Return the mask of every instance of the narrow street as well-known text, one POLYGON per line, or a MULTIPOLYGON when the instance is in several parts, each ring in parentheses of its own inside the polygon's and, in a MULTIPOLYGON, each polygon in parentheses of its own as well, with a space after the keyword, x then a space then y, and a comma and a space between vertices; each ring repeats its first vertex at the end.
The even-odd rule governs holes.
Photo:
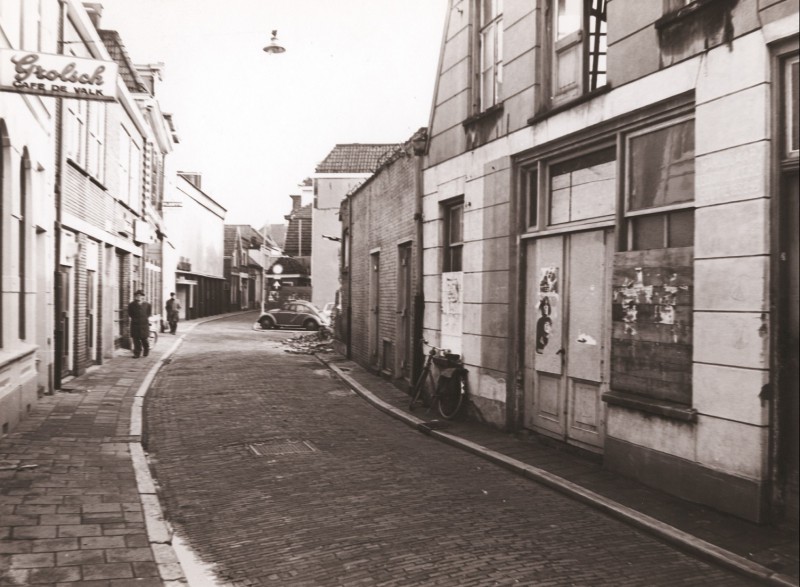
POLYGON ((253 313, 205 323, 193 330, 155 379, 146 400, 146 445, 168 519, 204 561, 214 565, 223 585, 436 585, 459 586, 520 585, 738 585, 753 584, 734 574, 687 555, 593 509, 467 453, 435 441, 382 414, 352 392, 313 356, 286 353, 282 341, 299 332, 252 330, 253 313))

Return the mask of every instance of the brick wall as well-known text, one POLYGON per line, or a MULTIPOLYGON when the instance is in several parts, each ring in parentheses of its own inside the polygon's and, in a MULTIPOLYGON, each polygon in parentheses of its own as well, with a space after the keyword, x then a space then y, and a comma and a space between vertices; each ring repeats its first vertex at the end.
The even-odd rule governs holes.
MULTIPOLYGON (((398 247, 401 243, 413 241, 415 234, 415 158, 408 156, 402 156, 379 171, 349 198, 345 207, 343 221, 345 227, 351 222, 350 231, 351 249, 349 275, 343 276, 343 310, 346 314, 349 305, 351 316, 351 351, 353 359, 360 364, 377 369, 385 369, 394 377, 401 377, 396 360, 398 313, 398 247), (377 335, 371 330, 370 291, 371 256, 378 248, 380 252, 379 287, 380 294, 378 306, 377 335)), ((412 293, 416 289, 415 278, 414 253, 412 249, 410 272, 412 293)), ((413 302, 409 300, 410 319, 413 324, 413 302)))

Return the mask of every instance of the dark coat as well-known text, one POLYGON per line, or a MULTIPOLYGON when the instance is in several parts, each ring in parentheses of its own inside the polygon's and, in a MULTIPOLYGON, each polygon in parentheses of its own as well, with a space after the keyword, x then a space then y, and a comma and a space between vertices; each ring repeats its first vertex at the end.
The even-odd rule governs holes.
POLYGON ((168 322, 177 322, 179 319, 179 311, 181 308, 180 302, 176 299, 171 299, 166 302, 167 318, 168 322))
POLYGON ((149 334, 149 319, 151 315, 151 305, 147 302, 139 303, 133 300, 128 307, 128 313, 130 320, 130 324, 131 336, 135 338, 147 338, 149 334))

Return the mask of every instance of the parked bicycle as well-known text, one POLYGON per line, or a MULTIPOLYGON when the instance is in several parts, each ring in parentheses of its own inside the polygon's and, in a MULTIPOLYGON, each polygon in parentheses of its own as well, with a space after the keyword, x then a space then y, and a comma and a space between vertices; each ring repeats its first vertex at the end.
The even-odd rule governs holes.
POLYGON ((430 345, 423 338, 422 343, 429 348, 423 368, 412 392, 408 410, 413 411, 419 403, 423 403, 428 406, 428 412, 435 404, 440 415, 446 419, 451 419, 456 416, 465 399, 467 391, 467 372, 459 354, 451 353, 449 349, 443 349, 430 345), (439 377, 435 379, 433 373, 433 364, 439 368, 439 377))

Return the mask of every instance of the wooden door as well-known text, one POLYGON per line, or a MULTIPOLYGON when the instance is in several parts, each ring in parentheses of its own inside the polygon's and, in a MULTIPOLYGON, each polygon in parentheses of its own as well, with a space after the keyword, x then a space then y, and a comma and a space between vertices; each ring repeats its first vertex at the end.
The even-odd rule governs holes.
POLYGON ((379 306, 380 296, 380 252, 370 254, 369 295, 370 305, 369 342, 370 358, 373 365, 379 365, 380 340, 379 331, 379 320, 380 310, 379 306))
POLYGON ((397 335, 397 354, 399 363, 397 372, 405 379, 410 380, 411 350, 412 346, 411 341, 412 337, 411 330, 411 301, 412 297, 411 290, 411 254, 412 248, 410 242, 398 246, 398 272, 397 305, 398 324, 397 335))
POLYGON ((527 258, 528 283, 526 295, 525 352, 525 426, 542 433, 591 448, 602 448, 604 418, 601 397, 607 382, 607 332, 609 316, 609 277, 613 242, 610 231, 597 230, 539 239, 529 244, 527 258))

